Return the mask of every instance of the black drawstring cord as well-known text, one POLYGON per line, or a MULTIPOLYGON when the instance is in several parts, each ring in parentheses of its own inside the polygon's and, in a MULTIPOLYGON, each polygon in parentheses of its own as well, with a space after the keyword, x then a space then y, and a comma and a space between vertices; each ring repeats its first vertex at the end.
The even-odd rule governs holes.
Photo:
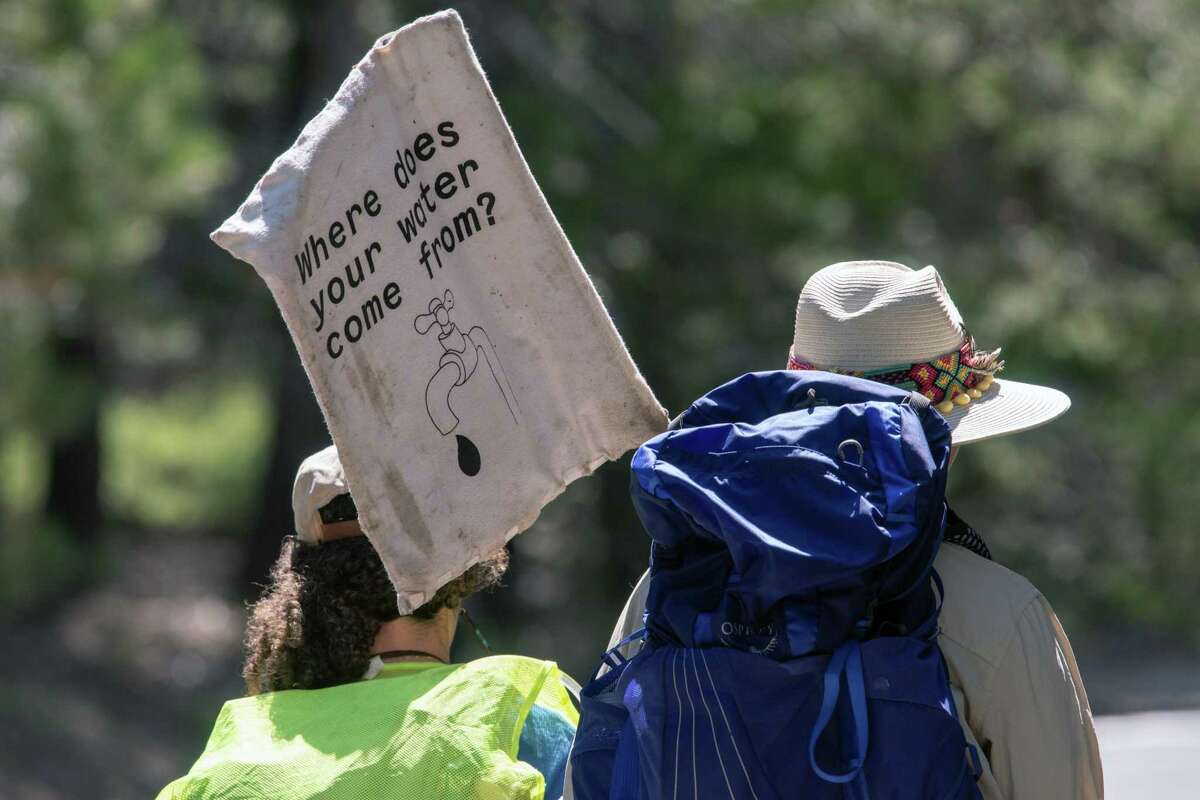
POLYGON ((488 642, 475 622, 465 606, 460 606, 460 614, 462 617, 472 629, 475 636, 488 656, 494 655, 488 642))

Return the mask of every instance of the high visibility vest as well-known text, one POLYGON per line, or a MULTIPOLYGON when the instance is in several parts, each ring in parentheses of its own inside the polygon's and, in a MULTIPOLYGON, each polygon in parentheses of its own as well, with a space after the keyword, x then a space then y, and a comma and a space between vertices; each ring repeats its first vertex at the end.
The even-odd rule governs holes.
MULTIPOLYGON (((187 775, 164 787, 157 800, 227 800, 234 798, 361 800, 378 797, 417 800, 469 798, 483 800, 542 800, 545 780, 538 770, 516 758, 523 723, 535 701, 565 696, 559 683, 560 673, 554 663, 516 656, 494 656, 459 665, 392 664, 376 679, 317 690, 290 690, 237 699, 224 704, 203 754, 187 775)), ((573 723, 578 719, 570 702, 557 704, 573 723)))

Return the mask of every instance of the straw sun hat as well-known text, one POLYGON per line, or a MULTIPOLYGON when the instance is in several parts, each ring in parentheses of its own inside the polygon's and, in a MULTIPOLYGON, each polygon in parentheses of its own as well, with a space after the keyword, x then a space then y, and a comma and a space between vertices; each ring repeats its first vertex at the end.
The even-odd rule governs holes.
POLYGON ((794 339, 787 366, 792 369, 815 369, 853 375, 922 392, 948 421, 954 444, 963 444, 1035 428, 1058 417, 1070 407, 1070 399, 1059 390, 994 377, 1004 366, 999 350, 978 350, 933 265, 917 271, 890 261, 859 261, 834 264, 815 273, 800 292, 797 308, 794 339))

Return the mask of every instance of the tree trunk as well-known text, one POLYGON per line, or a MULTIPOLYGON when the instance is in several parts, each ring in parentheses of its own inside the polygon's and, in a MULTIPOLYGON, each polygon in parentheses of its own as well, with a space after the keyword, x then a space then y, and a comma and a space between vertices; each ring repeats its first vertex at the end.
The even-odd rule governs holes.
POLYGON ((329 444, 329 439, 320 410, 300 362, 285 335, 279 345, 281 373, 275 387, 273 405, 276 415, 271 435, 270 456, 259 494, 260 498, 253 529, 246 540, 240 579, 240 595, 249 598, 257 596, 257 585, 265 584, 270 568, 278 554, 282 537, 294 532, 291 501, 294 476, 300 463, 304 458, 329 444))
MULTIPOLYGON (((282 537, 294 532, 291 502, 293 479, 302 459, 331 443, 317 403, 292 342, 276 312, 275 341, 271 343, 281 370, 274 388, 273 407, 276 414, 270 442, 270 455, 261 487, 254 529, 246 540, 239 589, 242 596, 257 596, 257 585, 265 584, 270 568, 278 553, 282 537)), ((280 93, 276 112, 273 116, 281 128, 271 138, 288 145, 310 115, 317 111, 324 98, 330 97, 371 39, 349 35, 342 16, 346 14, 345 6, 336 3, 290 0, 292 15, 301 26, 284 64, 286 79, 280 93)))
POLYGON ((57 328, 50 343, 54 364, 52 373, 65 381, 64 391, 69 393, 65 400, 71 418, 64 427, 53 434, 50 447, 48 488, 45 506, 46 517, 62 526, 83 547, 90 548, 99 541, 103 521, 100 500, 100 408, 103 380, 96 330, 90 323, 83 323, 72 329, 57 328))

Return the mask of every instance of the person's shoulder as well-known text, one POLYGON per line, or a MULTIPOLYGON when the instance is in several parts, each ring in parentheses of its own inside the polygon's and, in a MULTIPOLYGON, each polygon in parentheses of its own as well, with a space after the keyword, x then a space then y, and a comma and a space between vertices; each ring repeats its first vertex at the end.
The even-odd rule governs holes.
POLYGON ((550 673, 558 671, 557 662, 527 656, 512 654, 497 654, 482 657, 465 663, 463 667, 472 671, 489 672, 534 673, 550 673))
POLYGON ((560 668, 556 662, 527 656, 505 654, 486 656, 464 664, 463 668, 472 672, 494 676, 504 676, 505 680, 521 686, 530 691, 542 702, 549 696, 557 697, 578 687, 576 681, 560 668))
POLYGON ((995 561, 981 556, 959 545, 944 542, 934 563, 945 584, 948 598, 951 594, 982 595, 992 599, 988 607, 1000 613, 1018 613, 1029 603, 1040 596, 1040 592, 1028 579, 995 561))
POLYGON ((515 689, 520 696, 536 697, 541 687, 559 670, 554 662, 516 654, 494 654, 472 660, 460 665, 457 680, 479 685, 487 684, 515 689))
POLYGON ((947 543, 941 547, 935 566, 945 586, 945 598, 939 621, 944 649, 946 640, 994 666, 1001 660, 1013 637, 1019 635, 1019 622, 1027 614, 1042 607, 1041 594, 1033 584, 1024 577, 996 562, 978 555, 960 546, 947 543))

